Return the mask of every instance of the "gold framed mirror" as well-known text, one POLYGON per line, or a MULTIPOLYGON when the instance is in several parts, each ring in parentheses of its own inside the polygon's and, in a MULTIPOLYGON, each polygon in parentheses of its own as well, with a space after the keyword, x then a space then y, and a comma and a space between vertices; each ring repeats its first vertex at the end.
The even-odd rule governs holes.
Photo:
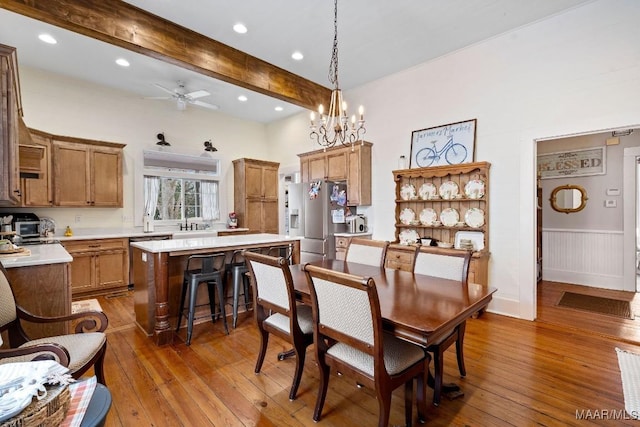
POLYGON ((551 207, 556 211, 566 213, 566 214, 578 212, 584 209, 586 202, 588 199, 586 191, 583 187, 576 185, 563 185, 555 188, 552 192, 550 198, 551 207))

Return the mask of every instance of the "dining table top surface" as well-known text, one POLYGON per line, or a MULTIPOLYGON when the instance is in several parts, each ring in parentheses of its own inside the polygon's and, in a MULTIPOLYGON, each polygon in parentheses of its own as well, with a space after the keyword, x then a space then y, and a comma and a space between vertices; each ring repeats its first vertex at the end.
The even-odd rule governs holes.
MULTIPOLYGON (((381 267, 330 259, 308 263, 308 264, 340 272, 373 279, 377 290, 385 330, 423 345, 428 345, 488 305, 496 289, 474 283, 463 286, 461 281, 452 280, 381 267)), ((303 263, 290 266, 295 291, 303 302, 310 302, 310 291, 303 263)))

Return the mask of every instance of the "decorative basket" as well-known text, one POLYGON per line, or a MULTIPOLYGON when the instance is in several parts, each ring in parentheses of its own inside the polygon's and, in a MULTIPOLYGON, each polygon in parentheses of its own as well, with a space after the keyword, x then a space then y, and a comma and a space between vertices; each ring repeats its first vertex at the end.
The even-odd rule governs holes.
POLYGON ((47 387, 47 394, 43 399, 39 400, 34 399, 32 403, 28 406, 19 414, 12 418, 0 423, 0 427, 48 427, 60 425, 65 418, 69 409, 71 397, 68 385, 63 386, 53 386, 47 387))

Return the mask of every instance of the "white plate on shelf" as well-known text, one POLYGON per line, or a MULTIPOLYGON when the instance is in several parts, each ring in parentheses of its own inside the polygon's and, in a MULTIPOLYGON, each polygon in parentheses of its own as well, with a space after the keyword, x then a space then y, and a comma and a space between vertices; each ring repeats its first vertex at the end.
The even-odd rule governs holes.
POLYGON ((447 208, 442 211, 440 215, 440 219, 443 225, 448 227, 452 227, 456 225, 460 218, 457 210, 453 208, 447 208))
POLYGON ((467 225, 474 228, 478 228, 483 226, 485 221, 484 214, 484 210, 477 208, 470 208, 465 214, 465 221, 467 225))
POLYGON ((437 215, 435 211, 431 208, 426 208, 421 211, 419 218, 421 223, 421 224, 429 226, 433 225, 433 224, 437 219, 437 215))
POLYGON ((419 195, 421 199, 426 200, 430 200, 435 198, 437 194, 437 190, 434 184, 429 182, 427 182, 422 185, 419 190, 419 195))
POLYGON ((455 182, 451 181, 446 181, 440 185, 439 193, 442 198, 446 200, 454 199, 458 195, 459 191, 459 187, 455 182))
POLYGON ((465 189, 464 191, 467 198, 474 199, 479 199, 483 197, 485 193, 485 186, 484 181, 480 180, 471 180, 465 185, 465 189))
POLYGON ((418 234, 417 230, 413 229, 406 229, 399 233, 399 238, 401 246, 402 245, 408 245, 417 243, 417 242, 420 238, 419 234, 418 234))
POLYGON ((484 249, 484 233, 476 231, 458 231, 455 235, 455 239, 454 246, 457 250, 461 248, 461 240, 471 240, 473 244, 474 251, 479 251, 484 249))
POLYGON ((400 197, 404 200, 408 200, 415 199, 416 197, 416 192, 415 187, 411 184, 404 184, 401 188, 400 193, 400 197))
POLYGON ((409 225, 414 221, 415 221, 416 215, 414 211, 410 208, 406 208, 401 211, 401 212, 399 217, 402 224, 409 225))

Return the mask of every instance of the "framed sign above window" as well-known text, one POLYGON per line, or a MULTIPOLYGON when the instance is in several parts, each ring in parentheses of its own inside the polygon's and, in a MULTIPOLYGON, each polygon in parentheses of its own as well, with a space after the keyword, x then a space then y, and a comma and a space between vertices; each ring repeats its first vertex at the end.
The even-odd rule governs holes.
POLYGON ((541 179, 545 179, 569 177, 597 175, 602 175, 606 174, 606 147, 597 147, 559 152, 539 154, 537 157, 537 167, 538 173, 541 179))
POLYGON ((410 164, 410 168, 417 168, 446 165, 453 165, 474 162, 476 126, 476 119, 466 121, 453 123, 436 127, 428 128, 412 132, 410 164))

